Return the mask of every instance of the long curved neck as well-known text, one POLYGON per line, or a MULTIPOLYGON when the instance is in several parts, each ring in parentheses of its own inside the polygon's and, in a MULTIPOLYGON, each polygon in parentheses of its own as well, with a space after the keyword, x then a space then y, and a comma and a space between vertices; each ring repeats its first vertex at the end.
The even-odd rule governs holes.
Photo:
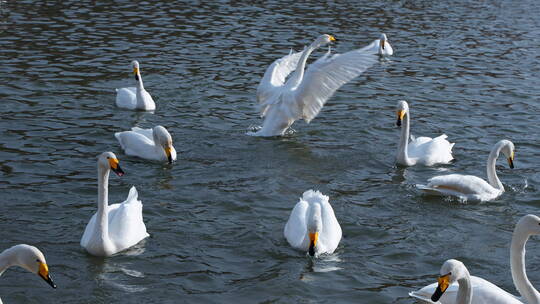
POLYGON ((528 239, 529 235, 526 233, 518 226, 514 231, 511 244, 510 260, 511 264, 511 271, 514 284, 516 288, 528 304, 536 303, 536 304, 540 303, 540 295, 527 278, 525 264, 525 246, 528 239))
POLYGON ((497 175, 496 170, 496 162, 500 152, 502 148, 502 145, 496 145, 492 150, 489 155, 487 162, 487 174, 488 180, 491 186, 502 191, 504 191, 504 187, 500 181, 497 175))
POLYGON ((472 288, 470 279, 470 275, 467 270, 465 275, 466 276, 458 280, 459 287, 456 299, 456 304, 471 304, 472 302, 472 288))
POLYGON ((405 118, 403 122, 400 140, 399 142, 397 159, 398 163, 400 163, 404 165, 410 165, 411 162, 408 156, 408 143, 410 128, 410 115, 408 110, 406 114, 405 113, 405 118))
POLYGON ((8 268, 17 264, 16 261, 16 251, 13 247, 5 250, 1 253, 0 254, 0 276, 8 268))
POLYGON ((302 55, 299 60, 299 62, 295 70, 290 79, 290 84, 294 87, 300 84, 302 80, 304 75, 304 71, 306 64, 308 58, 313 51, 319 47, 319 45, 314 42, 304 50, 302 55))
POLYGON ((109 177, 110 169, 103 169, 98 164, 98 210, 96 215, 96 219, 97 229, 96 234, 100 236, 102 239, 106 239, 109 237, 108 230, 108 182, 109 177))

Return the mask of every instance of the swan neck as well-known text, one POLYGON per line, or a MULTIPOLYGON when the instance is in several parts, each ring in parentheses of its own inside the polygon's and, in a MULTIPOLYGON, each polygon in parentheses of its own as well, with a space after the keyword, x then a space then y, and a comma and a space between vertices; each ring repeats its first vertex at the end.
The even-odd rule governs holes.
POLYGON ((14 248, 9 248, 0 253, 0 276, 2 275, 4 271, 8 269, 10 267, 16 265, 16 255, 13 249, 14 248))
POLYGON ((304 75, 304 71, 306 64, 307 60, 310 55, 310 54, 319 46, 314 43, 313 43, 303 51, 302 55, 299 60, 299 62, 296 68, 290 79, 290 83, 295 87, 300 84, 302 80, 304 75))
POLYGON ((459 287, 456 299, 456 304, 471 304, 472 302, 472 290, 470 274, 466 270, 465 276, 462 278, 458 280, 459 287))
POLYGON ((497 175, 496 170, 496 162, 502 147, 501 145, 496 145, 490 153, 487 162, 487 175, 490 185, 497 189, 501 191, 504 191, 504 187, 500 181, 497 175))
POLYGON ((410 165, 411 162, 408 156, 408 142, 410 130, 410 116, 409 111, 407 111, 404 117, 401 133, 398 149, 398 154, 397 158, 399 163, 406 165, 410 165))
POLYGON ((97 227, 98 231, 96 232, 104 239, 108 237, 108 182, 110 170, 109 168, 105 169, 101 168, 98 164, 98 210, 96 215, 97 227))
POLYGON ((525 265, 525 246, 529 236, 521 227, 517 226, 513 234, 511 245, 510 257, 512 278, 515 286, 523 298, 525 298, 527 303, 540 303, 540 295, 536 289, 533 286, 527 277, 525 265))
POLYGON ((143 90, 144 88, 142 77, 140 73, 137 73, 138 78, 137 81, 137 89, 139 90, 143 90))

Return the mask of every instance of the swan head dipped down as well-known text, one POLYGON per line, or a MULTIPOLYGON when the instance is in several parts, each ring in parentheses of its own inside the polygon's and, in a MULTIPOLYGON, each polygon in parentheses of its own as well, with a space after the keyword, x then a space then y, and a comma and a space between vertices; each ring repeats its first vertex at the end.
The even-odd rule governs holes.
POLYGON ((438 285, 434 293, 431 298, 432 302, 437 302, 441 297, 450 285, 459 280, 468 277, 469 275, 468 271, 462 262, 454 259, 449 259, 443 263, 440 272, 440 276, 438 279, 438 285))
POLYGON ((119 176, 123 176, 125 174, 124 172, 119 165, 119 162, 115 154, 111 152, 104 152, 98 156, 98 168, 105 171, 110 169, 111 170, 119 176))
POLYGON ((408 115, 409 109, 408 103, 404 100, 399 100, 398 103, 396 112, 397 114, 397 119, 396 124, 399 128, 400 125, 401 127, 402 121, 405 115, 408 115))
POLYGON ((162 126, 157 126, 153 128, 153 136, 155 145, 161 147, 163 150, 167 158, 169 163, 172 163, 173 161, 172 151, 173 147, 172 141, 172 137, 168 131, 162 126))
POLYGON ((52 287, 55 288, 57 287, 51 278, 49 274, 49 270, 44 256, 42 252, 38 249, 36 247, 24 244, 19 244, 8 249, 5 251, 12 251, 14 259, 13 264, 21 267, 29 271, 38 275, 52 287))
POLYGON ((131 64, 132 64, 134 76, 136 81, 139 81, 140 77, 140 75, 139 64, 137 60, 133 60, 131 64))
POLYGON ((310 211, 310 213, 308 216, 307 228, 309 240, 309 245, 308 254, 313 257, 315 255, 317 243, 318 243, 319 235, 322 229, 322 215, 321 208, 320 204, 314 204, 310 211))
POLYGON ((515 148, 513 143, 511 141, 507 140, 501 140, 498 144, 498 146, 502 146, 500 151, 504 154, 507 159, 510 168, 513 169, 514 167, 513 161, 514 159, 514 152, 515 148))

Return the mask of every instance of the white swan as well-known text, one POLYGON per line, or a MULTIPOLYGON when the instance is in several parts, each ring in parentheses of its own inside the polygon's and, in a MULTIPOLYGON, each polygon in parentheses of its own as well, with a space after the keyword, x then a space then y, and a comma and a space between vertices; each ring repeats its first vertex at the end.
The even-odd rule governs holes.
POLYGON ((379 39, 374 40, 372 43, 365 47, 359 50, 362 51, 371 53, 376 54, 382 57, 392 56, 394 52, 392 47, 388 41, 388 40, 385 34, 381 34, 379 39))
POLYGON ((292 211, 284 229, 284 236, 292 247, 305 251, 312 256, 317 256, 324 253, 333 253, 339 244, 342 235, 342 231, 329 202, 329 197, 320 193, 319 191, 307 190, 292 211))
POLYGON ((319 37, 302 52, 292 53, 275 61, 266 71, 257 89, 257 97, 261 115, 264 119, 262 128, 256 132, 249 132, 248 135, 259 136, 282 136, 290 126, 298 119, 303 119, 308 123, 317 116, 323 106, 338 88, 361 74, 377 61, 377 57, 373 54, 357 50, 331 56, 329 52, 310 65, 308 69, 304 72, 308 57, 314 50, 335 40, 333 36, 325 35, 319 37), (287 81, 284 80, 291 74, 287 81))
POLYGON ((408 141, 410 129, 410 113, 408 104, 405 100, 398 101, 397 112, 397 126, 401 126, 403 120, 403 124, 396 160, 398 164, 406 166, 412 166, 416 164, 420 164, 430 166, 437 164, 446 164, 453 160, 452 151, 454 144, 447 141, 447 135, 443 134, 435 138, 425 137, 421 137, 415 138, 411 136, 411 142, 408 141))
POLYGON ((128 87, 124 88, 116 89, 117 94, 116 99, 116 104, 118 107, 125 108, 133 110, 137 109, 138 110, 151 111, 155 110, 155 105, 154 101, 149 93, 145 90, 140 72, 139 64, 137 60, 132 61, 133 71, 135 78, 137 82, 137 87, 128 87))
POLYGON ((169 132, 162 126, 157 126, 152 129, 143 129, 135 127, 130 131, 118 132, 114 134, 126 154, 150 160, 166 161, 168 160, 170 164, 177 159, 177 153, 172 143, 172 138, 169 132))
POLYGON ((98 156, 98 208, 97 213, 93 215, 86 227, 80 243, 90 254, 98 256, 109 256, 126 249, 138 243, 143 239, 149 236, 146 230, 142 215, 142 204, 137 197, 138 196, 136 188, 132 187, 129 192, 128 198, 122 203, 118 204, 108 205, 108 181, 110 170, 121 176, 124 174, 114 153, 110 152, 105 152, 98 156))
POLYGON ((534 215, 526 215, 519 220, 514 230, 511 243, 510 252, 510 261, 512 277, 515 285, 522 297, 519 299, 491 283, 481 278, 469 275, 468 271, 461 262, 454 260, 450 260, 446 261, 441 269, 441 276, 438 280, 439 284, 435 283, 427 286, 417 291, 411 292, 408 295, 430 303, 429 299, 445 304, 454 304, 473 303, 477 304, 488 303, 492 304, 503 303, 521 303, 536 304, 540 303, 540 294, 532 285, 528 279, 525 268, 525 246, 528 239, 531 235, 540 235, 540 218, 534 215))
POLYGON ((500 152, 502 152, 507 158, 510 168, 513 168, 514 152, 514 144, 508 140, 500 140, 493 148, 487 160, 487 174, 489 183, 482 179, 476 176, 455 174, 436 176, 428 180, 428 185, 417 185, 418 188, 431 195, 450 196, 456 196, 461 198, 482 201, 487 201, 495 199, 505 191, 503 186, 496 173, 495 164, 500 152))
MULTIPOLYGON (((50 277, 47 263, 43 254, 40 250, 33 246, 23 244, 19 244, 5 250, 0 255, 0 275, 11 266, 19 266, 39 276, 48 283, 51 287, 56 288, 57 287, 50 277)), ((0 304, 3 302, 0 299, 0 304)))

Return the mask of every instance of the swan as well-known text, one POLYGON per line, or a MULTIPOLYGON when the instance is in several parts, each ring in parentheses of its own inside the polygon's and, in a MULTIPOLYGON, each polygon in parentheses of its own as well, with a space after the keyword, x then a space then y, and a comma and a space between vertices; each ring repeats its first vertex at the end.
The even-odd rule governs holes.
POLYGON ((292 247, 306 252, 311 256, 318 256, 324 253, 332 254, 338 246, 342 235, 342 231, 329 202, 329 197, 318 191, 309 190, 303 193, 303 196, 293 209, 287 222, 284 229, 284 236, 292 247))
MULTIPOLYGON (((0 275, 11 266, 19 266, 39 276, 49 284, 53 288, 57 288, 50 276, 48 266, 42 252, 36 247, 24 244, 19 244, 9 248, 0 253, 0 275)), ((0 304, 3 302, 0 299, 0 304)))
POLYGON ((401 126, 403 120, 403 124, 397 155, 397 163, 404 166, 412 166, 416 164, 422 164, 427 166, 431 166, 437 164, 446 164, 453 160, 452 151, 454 144, 447 141, 447 135, 443 134, 435 138, 425 137, 421 137, 415 138, 411 136, 411 142, 408 142, 410 129, 410 110, 407 102, 403 100, 398 102, 397 111, 397 126, 401 126))
POLYGON ((330 55, 330 51, 310 65, 305 72, 306 62, 311 53, 318 48, 337 40, 333 36, 325 34, 320 36, 303 51, 290 54, 277 60, 268 67, 257 89, 257 98, 261 115, 264 119, 262 128, 256 132, 248 132, 247 135, 258 136, 282 136, 295 120, 303 119, 308 123, 316 117, 326 102, 338 88, 361 74, 377 61, 377 57, 373 54, 356 50, 341 54, 330 55), (291 74, 287 81, 284 80, 291 74))
POLYGON ((138 194, 136 188, 132 187, 126 200, 122 203, 118 204, 108 205, 108 181, 110 170, 121 176, 125 173, 119 166, 119 162, 114 153, 110 152, 104 152, 98 156, 98 208, 97 213, 93 215, 86 227, 80 243, 90 254, 98 256, 109 256, 126 249, 138 243, 143 239, 149 236, 146 230, 142 215, 142 203, 138 199, 138 194))
POLYGON ((150 160, 167 161, 171 163, 176 160, 177 154, 172 142, 172 138, 169 132, 162 126, 157 126, 152 129, 143 129, 135 127, 130 131, 118 132, 114 134, 126 154, 150 160))
POLYGON ((116 99, 116 105, 121 108, 125 108, 133 110, 137 109, 138 110, 151 111, 155 110, 155 105, 154 101, 149 93, 145 90, 140 72, 139 64, 137 60, 132 61, 133 72, 135 76, 137 83, 137 87, 128 87, 124 88, 116 89, 117 94, 116 99))
POLYGON ((540 217, 529 214, 521 218, 516 225, 512 237, 510 249, 510 263, 512 276, 514 284, 522 297, 519 299, 491 283, 481 278, 469 275, 468 271, 462 263, 456 260, 449 260, 444 263, 441 269, 441 276, 438 280, 439 284, 435 283, 427 286, 417 291, 409 292, 410 296, 429 302, 430 297, 433 301, 439 300, 441 304, 484 303, 521 303, 536 304, 540 303, 540 294, 531 284, 526 274, 525 265, 525 245, 530 236, 535 235, 540 235, 540 217))
POLYGON ((487 201, 495 199, 504 192, 504 188, 496 173, 495 164, 500 152, 506 156, 510 168, 514 168, 513 162, 514 158, 514 144, 508 140, 500 140, 493 148, 487 160, 487 174, 489 183, 482 179, 476 176, 455 174, 436 176, 428 180, 428 185, 417 185, 418 188, 428 194, 444 196, 447 195, 459 197, 463 199, 468 199, 482 201, 487 201))
POLYGON ((372 43, 365 47, 359 50, 362 50, 360 51, 376 54, 382 57, 392 56, 394 52, 392 47, 388 41, 387 36, 383 33, 382 32, 379 39, 374 40, 372 43))

